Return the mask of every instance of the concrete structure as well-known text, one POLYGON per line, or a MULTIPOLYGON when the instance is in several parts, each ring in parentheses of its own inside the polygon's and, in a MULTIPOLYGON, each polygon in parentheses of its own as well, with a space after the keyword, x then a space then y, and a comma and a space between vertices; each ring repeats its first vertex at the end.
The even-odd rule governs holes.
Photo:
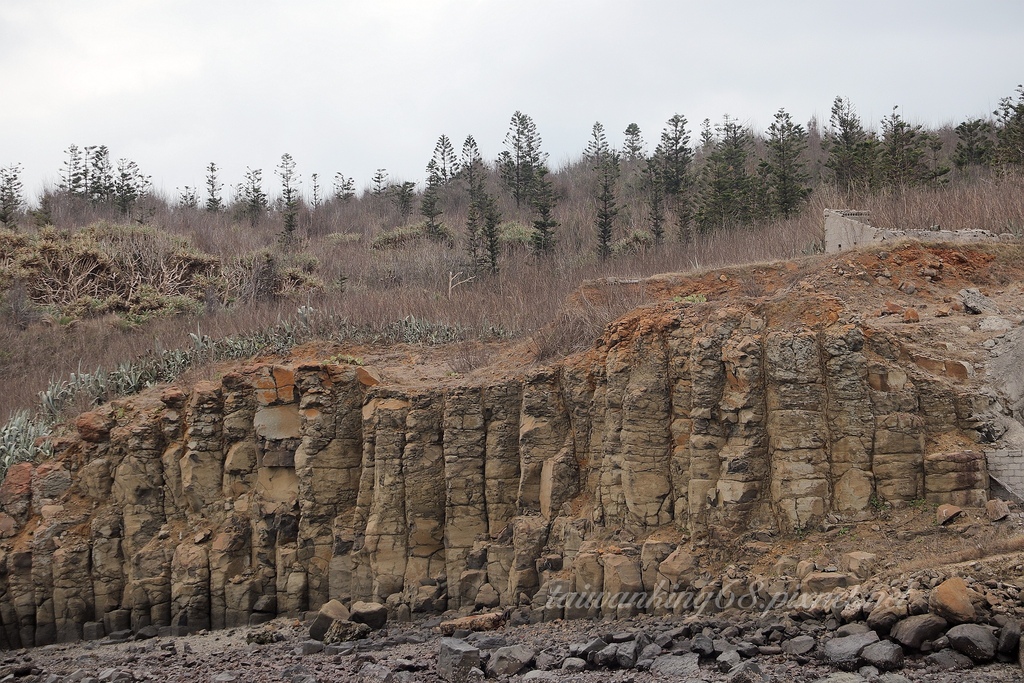
POLYGON ((870 224, 870 211, 825 209, 824 213, 825 235, 825 252, 831 253, 866 245, 906 239, 913 239, 926 242, 971 242, 1013 240, 1015 236, 1007 234, 1000 235, 984 230, 943 230, 939 229, 917 230, 898 230, 875 227, 870 224))
POLYGON ((1003 449, 986 451, 987 464, 990 476, 1007 489, 1007 491, 1019 500, 1024 498, 1024 451, 1003 449))

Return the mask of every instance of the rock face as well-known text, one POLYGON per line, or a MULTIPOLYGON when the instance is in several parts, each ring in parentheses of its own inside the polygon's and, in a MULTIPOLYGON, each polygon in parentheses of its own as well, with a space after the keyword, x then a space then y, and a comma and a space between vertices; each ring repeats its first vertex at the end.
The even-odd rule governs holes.
POLYGON ((185 630, 239 626, 277 615, 318 609, 328 601, 380 603, 390 612, 434 612, 482 603, 508 608, 538 600, 546 618, 629 613, 644 606, 629 596, 687 590, 695 559, 669 543, 651 543, 635 554, 591 541, 605 529, 623 528, 639 539, 669 524, 695 538, 724 542, 752 529, 792 532, 833 514, 855 520, 867 514, 873 497, 897 505, 919 499, 962 504, 988 500, 984 459, 968 453, 926 454, 926 436, 975 428, 972 388, 904 361, 899 338, 841 320, 842 304, 826 297, 792 295, 791 301, 719 307, 664 303, 632 314, 611 325, 592 350, 544 368, 465 385, 402 385, 361 367, 328 362, 247 367, 186 391, 173 387, 103 406, 77 420, 79 436, 59 441, 53 462, 12 467, 0 491, 0 503, 14 526, 0 548, 0 646, 14 648, 82 638, 82 623, 102 624, 106 630, 172 625, 185 630), (828 311, 807 324, 781 322, 785 311, 828 311), (626 597, 614 603, 571 599, 601 590, 626 597))

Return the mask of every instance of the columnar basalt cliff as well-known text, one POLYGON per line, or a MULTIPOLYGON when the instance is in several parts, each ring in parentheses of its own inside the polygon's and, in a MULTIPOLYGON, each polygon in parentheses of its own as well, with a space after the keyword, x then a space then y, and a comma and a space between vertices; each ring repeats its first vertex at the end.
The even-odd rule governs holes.
MULTIPOLYGON (((972 438, 984 400, 951 362, 929 368, 910 362, 897 334, 860 324, 837 299, 806 293, 777 299, 744 299, 729 305, 666 303, 648 306, 612 324, 592 350, 549 366, 472 381, 400 382, 361 366, 332 362, 251 365, 185 390, 172 386, 104 406, 77 419, 77 435, 59 440, 57 457, 48 463, 14 465, 0 490, 5 538, 0 556, 0 643, 5 647, 37 645, 152 624, 188 630, 237 626, 316 608, 330 599, 380 601, 398 618, 448 609, 528 604, 547 592, 649 590, 660 581, 684 591, 692 566, 682 548, 695 541, 724 545, 752 531, 792 533, 829 517, 864 519, 876 501, 985 504, 988 483, 984 458, 969 450, 943 450, 947 435, 972 438)), ((566 606, 566 616, 585 616, 589 610, 566 606)))

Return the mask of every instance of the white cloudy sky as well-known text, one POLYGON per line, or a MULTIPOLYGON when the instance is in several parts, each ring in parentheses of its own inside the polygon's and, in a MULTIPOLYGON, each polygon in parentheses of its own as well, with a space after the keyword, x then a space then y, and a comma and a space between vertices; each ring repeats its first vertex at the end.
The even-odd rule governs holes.
POLYGON ((705 116, 715 120, 728 113, 762 129, 781 106, 804 122, 814 115, 825 121, 835 95, 848 96, 868 122, 875 123, 899 104, 905 117, 931 126, 989 114, 1024 78, 1024 4, 1018 0, 897 0, 684 2, 679 0, 365 0, 0 0, 0 166, 20 162, 31 194, 57 179, 67 145, 108 144, 113 158, 133 158, 168 195, 182 185, 203 185, 205 164, 216 161, 227 184, 239 182, 247 166, 263 169, 268 180, 282 153, 292 153, 304 181, 315 171, 327 180, 340 170, 365 186, 376 167, 386 167, 396 179, 420 180, 438 135, 445 133, 458 145, 471 132, 489 159, 499 153, 511 114, 518 108, 533 117, 555 166, 580 154, 595 120, 602 121, 616 143, 627 124, 636 121, 649 141, 656 138, 665 120, 678 111, 696 128, 705 116))

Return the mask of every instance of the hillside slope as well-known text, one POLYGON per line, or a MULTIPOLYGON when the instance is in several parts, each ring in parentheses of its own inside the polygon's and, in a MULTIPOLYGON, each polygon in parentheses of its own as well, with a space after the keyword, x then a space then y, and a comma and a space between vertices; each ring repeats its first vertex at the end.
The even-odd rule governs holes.
POLYGON ((1016 358, 1023 303, 1024 250, 1017 246, 904 246, 688 275, 587 283, 568 306, 595 302, 610 288, 632 288, 650 303, 612 323, 589 351, 546 364, 534 363, 529 345, 488 349, 492 362, 464 375, 452 371, 445 349, 304 346, 289 357, 256 359, 189 386, 164 386, 79 416, 73 433, 58 440, 54 461, 12 466, 1 488, 0 618, 3 647, 39 645, 152 624, 188 630, 255 624, 274 616, 318 609, 328 599, 380 601, 397 617, 485 606, 537 606, 550 591, 687 591, 731 562, 745 562, 746 579, 769 568, 783 551, 799 554, 804 534, 862 523, 880 527, 924 505, 984 506, 990 494, 984 450, 1010 430, 1014 401, 999 396, 1020 386, 1020 365, 1004 364, 996 378, 987 369, 993 356, 1016 358), (965 297, 981 314, 965 312, 961 288, 981 290, 965 297))

